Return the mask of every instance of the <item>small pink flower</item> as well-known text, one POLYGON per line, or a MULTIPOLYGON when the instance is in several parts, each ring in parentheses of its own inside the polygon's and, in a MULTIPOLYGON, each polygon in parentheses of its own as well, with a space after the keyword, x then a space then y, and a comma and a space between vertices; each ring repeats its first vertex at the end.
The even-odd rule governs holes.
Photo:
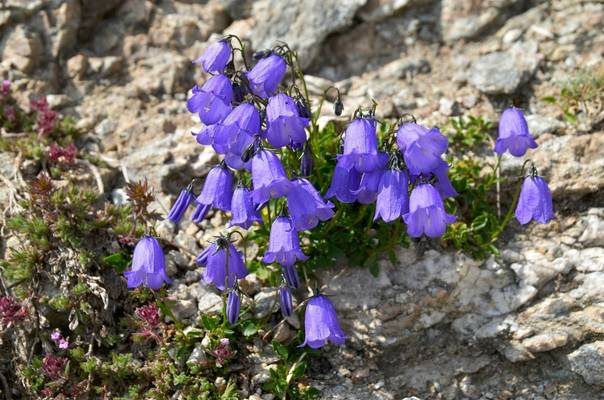
POLYGON ((230 342, 228 338, 222 338, 217 346, 213 349, 211 353, 216 359, 216 364, 223 365, 225 361, 233 357, 235 354, 234 350, 230 346, 230 342))
POLYGON ((0 298, 0 327, 8 328, 24 320, 27 315, 27 311, 23 305, 18 302, 12 297, 4 296, 0 298))
POLYGON ((0 87, 0 96, 4 97, 9 95, 10 91, 11 81, 9 80, 3 80, 2 84, 0 87))
POLYGON ((68 349, 69 347, 69 343, 68 341, 64 339, 60 339, 58 342, 58 347, 61 349, 68 349))

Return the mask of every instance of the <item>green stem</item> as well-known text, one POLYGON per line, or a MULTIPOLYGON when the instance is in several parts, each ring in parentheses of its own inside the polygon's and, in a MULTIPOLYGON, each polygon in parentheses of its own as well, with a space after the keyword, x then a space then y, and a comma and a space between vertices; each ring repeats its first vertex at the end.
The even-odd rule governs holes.
POLYGON ((521 169, 521 175, 514 195, 512 204, 509 209, 499 227, 493 234, 491 238, 491 243, 496 242, 502 232, 509 223, 511 219, 514 214, 518 201, 522 186, 525 172, 526 164, 531 160, 526 160, 521 169))
POLYGON ((222 294, 223 302, 223 327, 225 327, 228 321, 227 310, 227 296, 229 285, 229 270, 228 265, 229 259, 230 247, 229 249, 230 244, 226 246, 225 261, 225 288, 222 294))

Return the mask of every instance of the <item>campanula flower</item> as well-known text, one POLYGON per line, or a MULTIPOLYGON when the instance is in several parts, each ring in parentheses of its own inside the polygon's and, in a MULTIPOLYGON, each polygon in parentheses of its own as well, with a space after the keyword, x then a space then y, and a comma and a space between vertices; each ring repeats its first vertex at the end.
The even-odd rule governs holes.
POLYGON ((246 75, 253 93, 254 94, 265 99, 274 94, 285 74, 287 66, 284 59, 278 55, 272 54, 267 57, 260 60, 246 75))
POLYGON ((281 313, 286 318, 291 316, 293 311, 293 302, 291 292, 288 286, 282 286, 279 290, 279 296, 281 313))
POLYGON ((205 216, 211 207, 224 211, 230 211, 233 192, 233 174, 224 166, 218 165, 210 170, 206 178, 202 191, 195 201, 197 205, 197 207, 192 217, 193 222, 199 223, 205 216))
POLYGON ((523 182, 517 206, 515 212, 516 219, 523 225, 533 220, 541 224, 545 224, 554 218, 552 196, 546 181, 541 176, 526 176, 523 182))
POLYGON ((447 138, 441 134, 437 128, 428 129, 415 123, 410 122, 402 125, 397 132, 397 144, 400 150, 403 154, 404 161, 408 168, 411 175, 429 174, 435 170, 443 161, 440 156, 447 150, 448 144, 447 138))
POLYGON ((269 98, 268 104, 266 108, 267 124, 267 128, 264 135, 267 140, 273 147, 278 148, 286 146, 291 144, 296 145, 302 145, 306 140, 306 135, 305 128, 311 119, 301 117, 293 99, 286 94, 280 93, 269 98))
POLYGON ((246 103, 242 103, 233 109, 228 115, 217 127, 214 134, 214 142, 215 148, 220 154, 232 153, 240 156, 253 142, 253 136, 260 132, 260 116, 259 112, 252 104, 246 103))
POLYGON ((133 254, 131 270, 124 272, 124 276, 128 279, 127 288, 135 288, 142 285, 151 289, 156 290, 160 289, 164 282, 169 284, 171 281, 167 276, 165 270, 165 260, 163 252, 157 240, 150 236, 145 236, 136 244, 133 254))
POLYGON ((192 63, 200 64, 205 71, 209 73, 222 73, 231 56, 231 48, 227 40, 220 40, 208 46, 203 55, 192 63))
POLYGON ((211 125, 220 122, 228 115, 231 110, 231 103, 233 99, 233 92, 231 82, 225 75, 220 74, 211 77, 200 88, 196 86, 192 89, 193 95, 187 102, 187 107, 190 113, 198 113, 202 122, 207 125, 211 125))
POLYGON ((252 196, 255 204, 263 204, 271 198, 277 198, 282 197, 288 193, 292 185, 288 178, 281 162, 277 156, 272 152, 265 149, 261 149, 256 153, 252 159, 252 165, 251 169, 253 188, 254 188, 252 196))
POLYGON ((376 121, 371 118, 357 118, 352 121, 347 128, 344 134, 344 143, 343 154, 338 155, 338 162, 342 162, 342 166, 346 168, 353 167, 359 172, 369 172, 383 167, 389 159, 387 155, 378 151, 378 143, 376 131, 376 121))
POLYGON ((236 324, 238 320, 240 311, 240 297, 236 290, 230 290, 227 298, 226 313, 228 322, 232 325, 236 324))
POLYGON ((317 349, 327 344, 328 341, 334 344, 340 345, 344 344, 346 337, 338 322, 335 309, 332 303, 326 296, 320 295, 316 295, 309 299, 306 306, 304 323, 305 327, 305 339, 300 347, 307 345, 313 349, 317 349))
POLYGON ((299 288, 300 284, 299 280, 299 276, 296 268, 295 265, 290 265, 288 266, 284 266, 282 267, 283 271, 283 275, 288 286, 296 289, 299 288))
POLYGON ((407 225, 407 230, 410 237, 419 237, 423 234, 433 238, 439 237, 443 235, 446 229, 446 225, 455 222, 455 216, 446 213, 443 201, 437 190, 430 183, 419 183, 412 191, 410 196, 409 205, 410 211, 403 216, 404 220, 407 225))
POLYGON ((363 173, 361 177, 360 182, 358 189, 354 192, 357 201, 362 204, 369 204, 373 203, 376 199, 378 192, 379 184, 384 171, 380 169, 370 172, 363 173))
POLYGON ((346 163, 340 160, 336 164, 332 178, 331 184, 326 194, 326 198, 336 197, 339 202, 346 203, 353 203, 357 198, 356 192, 359 188, 361 178, 361 174, 358 172, 351 166, 343 165, 346 163))
POLYGON ((318 225, 319 221, 324 221, 330 219, 334 214, 333 210, 334 206, 331 202, 324 200, 320 194, 308 180, 304 178, 299 178, 291 181, 292 185, 287 197, 288 208, 293 222, 296 229, 300 231, 311 229, 318 225))
POLYGON ((434 183, 434 187, 435 187, 443 199, 450 197, 454 197, 458 195, 457 191, 455 189, 452 185, 449 179, 448 175, 449 167, 447 163, 443 160, 432 172, 436 180, 434 183))
POLYGON ((228 266, 228 287, 232 288, 236 279, 243 279, 249 273, 244 263, 241 253, 237 250, 231 242, 220 243, 220 239, 218 243, 214 243, 199 254, 196 260, 199 265, 206 266, 202 275, 202 280, 208 284, 213 284, 221 291, 225 289, 226 277, 228 266), (228 258, 227 255, 227 246, 228 248, 228 258))
POLYGON ((181 220, 185 212, 194 199, 194 196, 191 190, 191 187, 187 187, 181 191, 177 199, 173 205, 167 217, 167 219, 176 224, 181 220))
POLYGON ((276 262, 283 266, 292 266, 299 260, 304 261, 309 258, 301 251, 299 243, 298 233, 293 224, 292 220, 289 217, 281 216, 275 219, 271 227, 269 238, 269 246, 262 260, 265 263, 271 263, 276 262))
POLYGON ((231 210, 232 217, 231 221, 231 225, 235 225, 247 229, 255 222, 262 223, 262 219, 253 203, 251 191, 247 188, 243 187, 237 187, 234 192, 232 197, 231 210))
POLYGON ((514 107, 510 107, 503 112, 499 121, 498 136, 494 149, 495 152, 501 155, 507 150, 515 157, 520 157, 524 155, 528 148, 536 148, 537 144, 529 132, 526 120, 521 110, 514 107))
POLYGON ((308 143, 304 148, 300 161, 300 175, 305 177, 311 175, 314 163, 313 155, 312 152, 311 147, 308 143))
POLYGON ((409 211, 408 177, 406 172, 398 169, 385 170, 382 174, 378 188, 374 221, 380 218, 386 222, 391 222, 401 217, 409 211))

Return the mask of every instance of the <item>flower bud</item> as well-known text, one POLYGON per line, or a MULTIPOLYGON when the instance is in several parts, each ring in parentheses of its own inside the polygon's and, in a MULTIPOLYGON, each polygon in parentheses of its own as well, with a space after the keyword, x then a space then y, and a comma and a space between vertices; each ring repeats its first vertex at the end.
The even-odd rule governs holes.
POLYGON ((230 324, 233 325, 237 323, 239 317, 240 307, 240 297, 238 293, 234 290, 229 292, 227 300, 226 312, 227 318, 230 324))
POLYGON ((305 177, 310 176, 312 173, 314 162, 310 145, 306 145, 303 152, 300 163, 300 174, 305 177))
POLYGON ((282 286, 279 290, 279 295, 281 312, 284 317, 288 317, 292 315, 293 307, 292 297, 290 289, 286 286, 282 286))
POLYGON ((334 111, 335 115, 339 116, 342 114, 344 107, 342 102, 339 96, 338 96, 334 104, 334 111))
POLYGON ((267 57, 273 52, 269 49, 263 49, 265 50, 260 50, 258 51, 253 54, 253 58, 256 60, 259 60, 267 57))
POLYGON ((311 113, 309 109, 308 105, 306 101, 303 97, 298 97, 296 100, 296 106, 300 117, 305 118, 311 118, 311 113))

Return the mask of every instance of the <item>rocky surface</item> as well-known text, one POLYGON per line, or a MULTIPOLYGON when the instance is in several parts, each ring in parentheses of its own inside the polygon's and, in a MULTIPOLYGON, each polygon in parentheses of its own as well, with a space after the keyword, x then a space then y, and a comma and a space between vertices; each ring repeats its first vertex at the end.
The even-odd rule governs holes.
MULTIPOLYGON (((271 0, 194 2, 166 0, 89 1, 83 0, 28 1, 6 0, 0 7, 0 76, 14 81, 14 88, 50 94, 49 104, 63 113, 77 116, 92 138, 86 145, 121 172, 105 181, 106 197, 121 201, 125 181, 146 177, 156 189, 159 210, 166 209, 184 183, 193 176, 202 177, 215 160, 212 152, 197 145, 188 133, 198 128, 184 108, 187 91, 202 74, 189 62, 200 54, 210 41, 224 33, 238 33, 256 50, 284 39, 298 50, 315 96, 332 83, 341 89, 347 112, 376 98, 379 116, 393 117, 409 111, 427 124, 443 124, 452 114, 482 115, 494 121, 502 108, 514 102, 523 106, 539 146, 531 156, 552 187, 558 218, 546 226, 521 229, 513 225, 500 245, 501 255, 481 263, 447 250, 400 249, 396 266, 383 261, 381 276, 374 278, 366 270, 340 267, 322 272, 320 279, 333 298, 350 339, 345 347, 328 349, 311 370, 310 377, 327 399, 597 399, 603 391, 604 333, 604 215, 602 192, 604 185, 604 127, 598 109, 585 112, 590 121, 573 124, 564 120, 560 109, 540 100, 560 92, 560 86, 582 70, 593 70, 604 62, 604 5, 597 1, 554 1, 368 0, 285 2, 271 0)), ((190 260, 225 221, 217 213, 198 226, 184 224, 179 230, 165 223, 157 231, 177 245, 168 257, 177 317, 186 320, 218 309, 220 298, 199 283, 199 271, 190 260)), ((271 308, 270 296, 251 275, 243 285, 259 317, 271 308)), ((276 336, 286 341, 300 322, 292 319, 276 336)), ((251 379, 250 394, 268 377, 264 368, 251 379)), ((506 171, 518 170, 518 162, 505 158, 506 171)), ((11 163, 0 158, 2 174, 10 174, 11 163)))

